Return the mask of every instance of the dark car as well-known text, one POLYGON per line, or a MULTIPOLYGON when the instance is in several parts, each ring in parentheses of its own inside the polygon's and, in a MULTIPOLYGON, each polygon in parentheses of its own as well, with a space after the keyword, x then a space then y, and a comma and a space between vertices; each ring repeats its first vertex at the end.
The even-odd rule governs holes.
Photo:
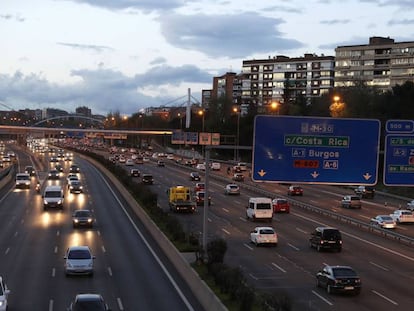
POLYGON ((360 196, 362 198, 367 198, 373 199, 375 195, 375 190, 373 187, 365 186, 358 186, 358 187, 354 189, 355 194, 360 196))
POLYGON ((311 234, 311 236, 309 240, 310 246, 316 248, 318 252, 324 249, 331 249, 335 250, 339 252, 342 250, 342 237, 340 232, 338 229, 330 227, 317 227, 311 234))
POLYGON ((201 178, 198 172, 191 172, 190 175, 190 179, 193 181, 200 181, 201 179, 201 178))
POLYGON ((48 179, 58 179, 60 178, 60 174, 58 170, 54 169, 51 169, 48 174, 48 179))
POLYGON ((321 270, 316 274, 317 284, 318 287, 326 288, 326 289, 329 294, 337 292, 343 292, 352 293, 356 295, 360 294, 361 288, 361 282, 360 278, 356 272, 352 268, 348 266, 329 266, 327 265, 321 270))
POLYGON ((94 223, 94 219, 92 214, 90 210, 83 209, 81 210, 75 210, 72 216, 73 228, 74 226, 74 228, 83 226, 92 228, 94 223))
POLYGON ((287 194, 291 196, 302 196, 303 194, 303 188, 299 186, 298 186, 293 185, 288 188, 287 194))
POLYGON ((70 311, 109 311, 111 310, 105 302, 102 296, 98 294, 78 294, 75 298, 73 302, 72 302, 67 310, 70 311))
POLYGON ((26 166, 25 169, 25 173, 29 174, 31 176, 36 176, 36 172, 33 166, 26 166))
POLYGON ((145 184, 153 184, 153 182, 154 180, 152 175, 148 174, 143 174, 142 177, 142 182, 145 184))
POLYGON ((68 188, 70 193, 83 193, 83 187, 80 181, 78 180, 71 180, 68 184, 68 188))
POLYGON ((161 167, 165 167, 165 162, 161 160, 160 159, 157 163, 157 166, 161 167))
POLYGON ((243 182, 244 180, 245 179, 243 174, 241 173, 235 173, 232 178, 235 181, 243 182))
POLYGON ((69 173, 79 173, 80 171, 80 169, 77 165, 73 164, 72 164, 69 169, 69 173))
POLYGON ((55 169, 59 171, 59 172, 63 172, 63 166, 60 164, 56 164, 55 167, 55 169))
POLYGON ((130 176, 133 177, 139 177, 140 175, 140 171, 137 169, 131 169, 130 172, 130 176))

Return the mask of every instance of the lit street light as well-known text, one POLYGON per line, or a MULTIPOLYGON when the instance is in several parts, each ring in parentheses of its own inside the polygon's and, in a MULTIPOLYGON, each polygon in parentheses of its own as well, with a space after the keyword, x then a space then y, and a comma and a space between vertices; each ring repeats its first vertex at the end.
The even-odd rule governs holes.
POLYGON ((239 141, 240 123, 240 112, 238 108, 236 107, 234 107, 233 110, 237 115, 237 125, 236 142, 236 146, 235 150, 234 159, 235 162, 239 160, 239 141))
POLYGON ((333 97, 333 103, 329 106, 330 112, 332 117, 341 117, 344 115, 345 107, 345 103, 341 101, 341 100, 340 96, 337 96, 337 95, 333 97))
POLYGON ((272 102, 271 105, 272 115, 276 110, 277 114, 278 116, 279 114, 280 103, 278 102, 272 102))

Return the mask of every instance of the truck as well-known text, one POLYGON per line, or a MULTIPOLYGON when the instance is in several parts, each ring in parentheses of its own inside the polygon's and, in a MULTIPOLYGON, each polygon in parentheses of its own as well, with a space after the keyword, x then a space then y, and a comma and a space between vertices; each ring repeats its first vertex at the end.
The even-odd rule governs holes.
POLYGON ((181 186, 175 186, 169 188, 167 192, 169 201, 170 210, 176 212, 187 212, 194 213, 196 210, 196 204, 192 197, 191 191, 191 187, 181 186))

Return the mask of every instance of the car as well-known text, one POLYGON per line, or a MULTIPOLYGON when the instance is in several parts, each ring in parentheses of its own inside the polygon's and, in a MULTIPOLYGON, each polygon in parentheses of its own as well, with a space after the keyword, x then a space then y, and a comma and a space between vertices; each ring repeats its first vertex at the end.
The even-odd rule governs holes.
POLYGON ((373 187, 363 186, 358 186, 358 187, 354 189, 355 194, 360 196, 362 198, 369 198, 373 199, 375 195, 375 190, 373 187))
POLYGON ((126 166, 133 166, 134 165, 134 161, 131 159, 127 159, 125 163, 126 166))
POLYGON ((140 171, 137 169, 131 169, 130 172, 130 176, 133 177, 139 177, 140 175, 140 171))
POLYGON ((68 185, 68 189, 70 193, 83 193, 83 187, 80 181, 81 180, 73 179, 69 181, 68 185))
POLYGON ((300 186, 294 185, 290 185, 292 186, 289 186, 287 191, 287 195, 292 196, 303 196, 303 188, 300 186))
POLYGON ((15 177, 15 187, 18 188, 25 188, 30 189, 31 179, 29 174, 27 173, 17 173, 15 177))
POLYGON ((143 162, 146 163, 150 161, 151 160, 147 157, 143 157, 143 162))
POLYGON ((107 304, 105 302, 102 296, 99 294, 84 293, 82 294, 78 294, 76 295, 74 300, 73 301, 67 309, 67 311, 84 311, 88 310, 99 311, 109 311, 111 310, 107 304))
POLYGON ((200 183, 196 183, 194 189, 195 192, 200 191, 205 189, 205 183, 199 182, 200 183))
POLYGON ((8 310, 8 296, 10 293, 10 291, 4 281, 2 277, 0 275, 0 311, 3 311, 8 310))
POLYGON ((190 175, 190 180, 195 181, 200 181, 201 179, 201 178, 198 172, 191 172, 190 175))
POLYGON ((341 207, 346 208, 356 208, 360 209, 362 205, 361 203, 360 196, 356 195, 346 195, 342 198, 341 203, 341 207))
POLYGON ((165 167, 165 162, 162 160, 158 160, 157 162, 157 166, 160 167, 165 167))
POLYGON ((59 162, 58 158, 56 157, 51 157, 50 160, 51 163, 59 162))
POLYGON ((395 210, 390 216, 398 223, 396 224, 403 223, 414 223, 414 215, 412 211, 408 210, 395 210))
POLYGON ((243 182, 245 178, 243 174, 241 173, 234 173, 234 174, 232 178, 233 181, 243 182))
POLYGON ((60 178, 60 174, 58 170, 54 169, 51 169, 48 174, 48 179, 55 180, 60 178))
POLYGON ((79 180, 79 178, 77 174, 73 173, 69 173, 66 178, 67 183, 68 183, 69 185, 70 181, 75 180, 79 180))
POLYGON ((216 171, 220 171, 221 169, 221 163, 217 162, 212 162, 211 165, 211 170, 216 171))
POLYGON ((60 164, 56 164, 55 167, 56 170, 60 172, 63 172, 63 166, 60 164))
MULTIPOLYGON (((203 205, 204 205, 205 195, 205 191, 196 191, 195 194, 194 199, 196 203, 198 206, 203 205)), ((208 204, 210 207, 211 203, 211 196, 209 196, 208 199, 208 204)))
POLYGON ((358 295, 361 290, 361 280, 355 270, 349 266, 341 266, 339 265, 335 266, 325 265, 321 270, 317 272, 316 277, 316 281, 317 287, 325 288, 328 294, 331 294, 336 292, 351 293, 358 295))
POLYGON ((337 250, 335 251, 341 252, 342 248, 342 237, 341 233, 337 228, 329 227, 317 227, 311 234, 309 241, 311 248, 315 248, 319 252, 324 249, 337 250))
POLYGON ((207 170, 206 169, 206 167, 205 163, 199 163, 196 165, 196 169, 203 171, 207 170))
POLYGON ((274 213, 281 212, 289 213, 290 211, 290 206, 289 201, 283 198, 276 198, 272 200, 273 210, 274 213))
POLYGON ((64 195, 63 190, 61 186, 54 185, 52 186, 48 186, 46 187, 42 196, 43 202, 43 206, 44 210, 45 210, 51 207, 63 209, 64 197, 64 195))
POLYGON ((257 246, 267 244, 276 246, 278 243, 278 237, 275 231, 272 227, 257 227, 252 231, 250 233, 250 241, 253 243, 257 246))
POLYGON ((126 163, 126 158, 122 156, 119 156, 118 160, 120 164, 121 163, 126 163))
POLYGON ((33 166, 26 166, 24 171, 31 176, 36 176, 36 172, 33 166))
POLYGON ((408 202, 406 206, 406 209, 409 210, 414 211, 414 200, 413 200, 409 202, 408 202))
POLYGON ((372 218, 371 217, 370 223, 371 225, 386 229, 395 229, 397 225, 396 221, 390 216, 388 215, 378 215, 372 218))
POLYGON ((76 173, 74 174, 80 173, 80 169, 79 166, 75 165, 77 164, 72 164, 69 169, 69 173, 76 173))
POLYGON ((236 184, 227 184, 224 189, 224 194, 227 195, 240 195, 240 187, 236 184))
POLYGON ((233 167, 233 171, 236 173, 241 173, 242 172, 242 168, 240 166, 236 165, 234 166, 233 167))
POLYGON ((148 174, 143 174, 142 177, 142 183, 146 184, 150 184, 152 185, 154 181, 153 176, 154 175, 148 174))
POLYGON ((64 266, 64 270, 66 275, 80 275, 84 274, 92 276, 93 274, 93 262, 95 258, 92 254, 91 249, 87 246, 72 246, 68 248, 64 257, 65 262, 64 266))
POLYGON ((84 226, 87 227, 92 228, 94 224, 94 219, 91 211, 86 209, 78 209, 77 211, 76 209, 72 215, 72 220, 73 228, 84 226))

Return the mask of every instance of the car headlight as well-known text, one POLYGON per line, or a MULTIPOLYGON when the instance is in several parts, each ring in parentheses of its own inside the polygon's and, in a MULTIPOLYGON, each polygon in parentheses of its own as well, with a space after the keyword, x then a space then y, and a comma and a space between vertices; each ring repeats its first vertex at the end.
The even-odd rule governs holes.
POLYGON ((91 223, 92 221, 92 219, 90 217, 87 221, 89 222, 87 223, 91 223))
POLYGON ((44 204, 47 205, 48 203, 48 201, 46 200, 44 200, 44 204))
POLYGON ((62 200, 59 200, 57 203, 58 205, 62 204, 62 200))
POLYGON ((69 262, 67 262, 66 265, 68 268, 72 268, 72 264, 69 262))
POLYGON ((78 219, 74 219, 74 222, 77 223, 80 221, 78 219))

